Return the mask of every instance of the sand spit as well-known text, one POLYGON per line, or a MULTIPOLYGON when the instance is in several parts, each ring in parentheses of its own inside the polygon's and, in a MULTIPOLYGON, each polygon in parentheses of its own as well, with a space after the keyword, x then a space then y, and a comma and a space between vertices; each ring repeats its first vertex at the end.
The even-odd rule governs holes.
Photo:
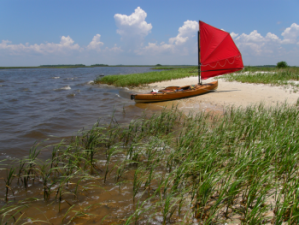
MULTIPOLYGON (((220 109, 226 106, 246 107, 252 105, 263 103, 267 106, 274 106, 277 104, 281 104, 286 103, 291 105, 296 104, 297 100, 299 97, 299 92, 295 93, 293 89, 279 86, 275 86, 260 84, 255 84, 235 82, 228 82, 223 79, 218 79, 219 83, 217 90, 209 93, 189 98, 173 101, 167 103, 168 106, 171 102, 175 104, 179 104, 180 108, 193 109, 201 108, 205 107, 210 109, 212 104, 212 106, 220 109)), ((186 78, 168 81, 153 83, 141 88, 134 88, 133 91, 143 93, 149 92, 153 89, 162 89, 168 86, 179 86, 190 85, 198 83, 198 77, 190 77, 186 78)), ((216 79, 211 78, 203 81, 203 83, 207 83, 212 81, 216 79)))

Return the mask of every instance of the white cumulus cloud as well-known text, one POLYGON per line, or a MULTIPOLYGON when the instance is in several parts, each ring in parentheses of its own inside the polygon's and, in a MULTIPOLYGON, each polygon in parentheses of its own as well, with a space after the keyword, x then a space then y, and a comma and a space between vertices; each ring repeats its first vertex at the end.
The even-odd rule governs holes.
POLYGON ((294 23, 289 27, 284 30, 284 31, 281 35, 284 37, 283 42, 283 43, 290 44, 295 44, 296 42, 298 45, 299 42, 297 43, 298 40, 299 34, 299 25, 298 25, 295 23, 294 23))
POLYGON ((149 54, 168 53, 178 53, 181 55, 188 55, 188 54, 197 52, 197 33, 199 29, 199 25, 197 21, 194 21, 188 20, 184 22, 183 26, 179 27, 177 36, 175 37, 169 38, 168 43, 162 42, 160 44, 154 43, 148 43, 148 45, 144 47, 139 49, 136 53, 141 55, 144 54, 149 54))
POLYGON ((92 40, 87 47, 87 49, 90 49, 99 51, 102 49, 100 49, 102 45, 103 47, 104 43, 100 41, 101 34, 100 36, 100 34, 96 34, 93 38, 92 40))
POLYGON ((274 53, 272 52, 278 49, 278 45, 279 43, 280 45, 281 41, 275 34, 270 33, 270 32, 264 37, 259 33, 255 30, 250 33, 251 34, 246 34, 244 33, 234 39, 241 52, 245 53, 243 54, 247 54, 260 55, 266 53, 274 53))
POLYGON ((242 34, 237 38, 236 39, 237 41, 248 42, 263 42, 264 40, 263 36, 259 33, 258 34, 257 30, 252 31, 249 35, 248 33, 248 35, 244 33, 242 34))
POLYGON ((254 64, 275 64, 277 61, 282 60, 288 61, 291 64, 296 64, 296 59, 295 61, 294 55, 299 55, 299 51, 296 44, 299 44, 299 25, 294 23, 289 27, 282 32, 280 37, 273 33, 269 32, 264 36, 259 33, 255 30, 248 34, 243 33, 239 36, 231 35, 234 39, 237 45, 245 59, 245 63, 248 62, 254 64))
POLYGON ((299 25, 293 23, 290 27, 286 28, 281 34, 282 38, 280 38, 276 35, 270 32, 267 33, 266 36, 263 36, 255 30, 248 34, 243 33, 239 36, 235 37, 231 36, 235 39, 236 44, 237 44, 241 51, 245 52, 245 54, 249 54, 262 55, 266 56, 269 52, 270 54, 277 53, 284 51, 284 44, 298 44, 299 34, 299 25))
POLYGON ((116 24, 117 28, 118 26, 117 32, 121 37, 122 41, 124 41, 127 46, 131 47, 135 47, 135 48, 142 45, 143 43, 143 39, 151 32, 152 26, 151 24, 146 22, 145 20, 147 16, 147 13, 139 7, 137 7, 134 12, 130 15, 119 14, 115 14, 114 17, 116 24))
POLYGON ((122 48, 118 46, 115 44, 112 48, 108 49, 110 52, 115 52, 116 53, 123 52, 122 48))
POLYGON ((11 54, 34 53, 48 54, 51 53, 65 53, 70 50, 80 50, 80 46, 78 44, 74 44, 74 41, 68 36, 62 36, 61 39, 60 43, 46 43, 29 45, 27 42, 24 46, 24 44, 12 44, 12 42, 7 40, 3 40, 0 44, 0 50, 8 50, 10 55, 11 54))
POLYGON ((270 32, 268 32, 265 38, 266 41, 270 41, 278 43, 281 43, 281 39, 276 35, 270 32))
POLYGON ((232 32, 230 34, 232 38, 236 38, 239 34, 232 32))
POLYGON ((115 21, 118 28, 117 33, 121 35, 123 37, 129 37, 137 35, 143 37, 147 35, 151 32, 152 26, 151 24, 146 22, 145 19, 147 17, 147 13, 139 7, 135 8, 135 12, 130 15, 116 14, 114 16, 115 21))
POLYGON ((196 36, 199 29, 199 25, 197 21, 192 21, 189 20, 185 21, 183 26, 178 29, 178 33, 179 32, 177 36, 169 39, 170 44, 180 45, 185 43, 185 42, 191 38, 196 36))

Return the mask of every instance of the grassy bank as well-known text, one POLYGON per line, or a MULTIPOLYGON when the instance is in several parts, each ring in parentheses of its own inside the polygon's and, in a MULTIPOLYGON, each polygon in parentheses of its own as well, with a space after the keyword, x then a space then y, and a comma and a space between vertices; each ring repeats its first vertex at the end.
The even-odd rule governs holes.
POLYGON ((123 75, 115 75, 111 76, 99 77, 93 82, 97 83, 106 84, 117 86, 120 87, 134 87, 151 83, 156 82, 175 79, 183 78, 197 75, 197 67, 188 67, 186 68, 178 68, 169 70, 165 70, 157 72, 153 72, 137 74, 123 75))
MULTIPOLYGON (((269 84, 272 85, 290 85, 296 88, 299 88, 299 84, 294 81, 299 81, 299 67, 291 67, 284 69, 278 69, 275 67, 253 67, 247 66, 243 70, 236 73, 229 74, 217 77, 218 79, 223 78, 228 81, 235 81, 245 83, 269 84)), ((170 80, 175 79, 183 78, 191 76, 197 76, 197 67, 192 67, 181 68, 171 67, 156 67, 153 69, 163 69, 163 71, 146 73, 139 74, 121 75, 115 75, 111 76, 99 77, 95 79, 95 83, 99 83, 112 85, 120 87, 133 87, 145 85, 151 83, 170 80)))
POLYGON ((279 106, 272 108, 265 108, 261 105, 244 109, 227 108, 222 115, 200 113, 193 116, 184 116, 175 107, 170 111, 163 111, 148 118, 144 116, 126 126, 112 122, 103 127, 97 123, 90 131, 84 131, 70 143, 61 143, 53 147, 51 158, 45 162, 38 159, 39 148, 32 148, 28 157, 18 161, 19 166, 8 168, 4 178, 2 206, 0 212, 2 216, 2 223, 20 222, 39 221, 50 223, 79 223, 136 224, 140 223, 191 224, 195 218, 201 224, 222 224, 227 223, 258 224, 280 224, 286 220, 290 224, 297 224, 299 220, 299 193, 298 189, 299 181, 298 171, 299 151, 299 114, 297 106, 279 106), (112 197, 119 193, 120 197, 126 194, 130 199, 126 200, 126 206, 119 207, 124 201, 103 201, 107 195, 112 197), (30 217, 36 208, 43 212, 30 217), (52 210, 55 217, 42 215, 52 210), (97 200, 92 205, 90 196, 97 200))
POLYGON ((297 84, 293 81, 299 81, 299 68, 297 67, 292 67, 284 69, 268 68, 246 67, 244 70, 237 73, 230 74, 219 77, 219 78, 223 78, 228 81, 236 81, 244 83, 270 84, 271 85, 290 85, 295 87, 299 87, 299 84, 297 84))

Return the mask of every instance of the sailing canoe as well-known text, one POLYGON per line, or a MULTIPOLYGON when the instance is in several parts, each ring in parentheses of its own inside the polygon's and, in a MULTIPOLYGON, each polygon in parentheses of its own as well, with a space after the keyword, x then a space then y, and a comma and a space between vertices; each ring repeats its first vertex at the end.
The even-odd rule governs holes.
POLYGON ((131 99, 138 103, 155 102, 173 100, 178 99, 195 96, 197 95, 204 94, 213 90, 217 89, 218 85, 218 81, 213 81, 213 82, 200 85, 193 85, 177 87, 178 86, 171 86, 164 89, 160 90, 157 92, 152 91, 151 93, 143 94, 133 94, 131 95, 131 99))
POLYGON ((133 99, 137 102, 151 102, 173 100, 203 94, 218 88, 218 81, 205 84, 202 84, 202 79, 206 79, 217 76, 238 71, 244 68, 242 57, 240 52, 229 33, 214 27, 199 20, 198 43, 198 71, 199 83, 193 86, 175 87, 168 87, 157 92, 153 92, 148 94, 135 94, 131 95, 131 99, 133 99))

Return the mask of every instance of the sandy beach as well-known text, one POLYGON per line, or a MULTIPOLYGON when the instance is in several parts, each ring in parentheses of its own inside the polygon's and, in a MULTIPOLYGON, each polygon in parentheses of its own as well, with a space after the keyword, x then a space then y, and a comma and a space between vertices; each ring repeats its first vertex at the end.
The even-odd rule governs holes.
MULTIPOLYGON (((291 105, 296 104, 297 100, 299 97, 299 92, 294 93, 293 89, 280 86, 275 86, 260 84, 254 84, 235 82, 228 82, 223 79, 218 79, 219 82, 217 90, 201 95, 193 97, 162 103, 150 103, 159 106, 165 106, 173 104, 178 104, 180 109, 188 111, 193 110, 206 109, 215 111, 222 110, 225 106, 246 107, 252 105, 263 103, 267 106, 274 106, 277 104, 281 104, 286 103, 291 105)), ((132 89, 133 91, 143 93, 149 92, 153 89, 162 89, 168 86, 179 86, 190 85, 198 83, 198 77, 191 77, 168 81, 153 83, 145 87, 132 89)), ((212 81, 215 79, 212 78, 205 80, 202 83, 207 83, 212 81)))

